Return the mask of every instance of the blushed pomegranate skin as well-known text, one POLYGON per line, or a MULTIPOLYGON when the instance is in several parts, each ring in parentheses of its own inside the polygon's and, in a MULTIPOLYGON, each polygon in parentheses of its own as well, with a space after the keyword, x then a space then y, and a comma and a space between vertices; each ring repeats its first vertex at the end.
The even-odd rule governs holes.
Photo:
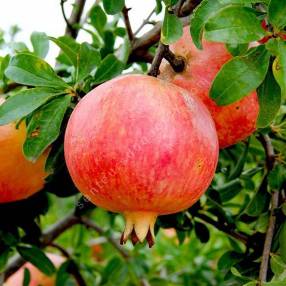
POLYGON ((65 159, 72 178, 80 191, 95 204, 108 210, 123 213, 126 219, 126 228, 123 237, 123 243, 134 228, 140 242, 144 239, 149 229, 153 236, 153 226, 157 215, 174 213, 185 209, 192 205, 204 192, 212 180, 216 167, 218 155, 218 142, 214 124, 208 111, 201 101, 184 90, 169 83, 152 77, 141 75, 127 75, 112 80, 101 85, 85 96, 75 108, 68 123, 65 136, 65 159))
POLYGON ((209 110, 214 120, 218 135, 220 148, 224 148, 237 143, 251 135, 256 129, 256 123, 259 111, 258 97, 255 91, 242 99, 236 102, 226 106, 218 106, 209 96, 209 91, 216 75, 223 65, 233 57, 227 50, 224 44, 220 43, 210 42, 203 40, 203 50, 197 49, 193 43, 189 30, 189 27, 185 27, 183 36, 177 42, 170 46, 170 49, 177 55, 183 56, 186 60, 186 69, 181 73, 175 73, 172 69, 170 65, 165 62, 161 65, 161 72, 159 77, 186 89, 192 94, 196 95, 202 100, 209 110))
MULTIPOLYGON (((23 285, 24 273, 24 269, 27 268, 30 272, 30 276, 31 278, 29 286, 54 286, 55 284, 55 275, 51 276, 52 277, 47 276, 30 263, 25 263, 23 267, 22 267, 14 274, 8 279, 5 285, 6 286, 21 286, 23 285)), ((49 253, 47 255, 53 263, 57 269, 60 265, 66 260, 64 258, 58 255, 49 253)))
POLYGON ((45 153, 34 163, 27 161, 23 154, 22 148, 26 135, 26 128, 24 123, 21 123, 17 130, 15 124, 11 123, 6 125, 0 126, 0 162, 1 160, 0 169, 0 203, 5 203, 12 202, 27 198, 43 188, 44 180, 47 175, 44 170, 45 168, 45 163, 48 153, 45 153))

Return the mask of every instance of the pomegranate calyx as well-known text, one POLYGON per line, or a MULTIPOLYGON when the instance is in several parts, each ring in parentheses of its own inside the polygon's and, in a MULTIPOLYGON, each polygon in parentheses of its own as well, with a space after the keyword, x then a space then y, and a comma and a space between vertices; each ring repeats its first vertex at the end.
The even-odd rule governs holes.
POLYGON ((154 231, 154 226, 157 216, 157 214, 150 212, 141 211, 137 212, 125 212, 124 215, 126 222, 124 231, 122 234, 120 242, 121 244, 125 244, 130 235, 131 242, 132 240, 133 246, 139 242, 143 243, 145 239, 146 239, 150 248, 154 245, 154 238, 155 240, 154 231))

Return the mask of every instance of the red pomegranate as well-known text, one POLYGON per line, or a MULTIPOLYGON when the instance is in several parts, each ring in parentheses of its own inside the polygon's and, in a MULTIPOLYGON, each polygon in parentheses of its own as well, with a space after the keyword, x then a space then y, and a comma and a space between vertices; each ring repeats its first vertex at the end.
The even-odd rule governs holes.
POLYGON ((218 155, 218 142, 214 124, 209 113, 200 100, 190 94, 185 90, 165 81, 145 75, 126 75, 107 82, 94 89, 82 99, 73 112, 67 126, 65 137, 65 155, 67 166, 74 181, 79 190, 95 204, 111 211, 123 213, 126 221, 126 226, 120 243, 125 243, 130 234, 133 243, 142 242, 146 236, 149 246, 153 246, 154 238, 153 228, 157 216, 181 211, 191 206, 204 192, 212 180, 215 171, 218 155))
POLYGON ((185 27, 183 36, 169 48, 177 55, 183 56, 186 60, 186 69, 181 73, 175 73, 167 62, 164 62, 161 67, 161 72, 159 77, 186 89, 192 94, 197 95, 205 104, 208 108, 215 122, 218 135, 220 148, 224 148, 234 144, 246 138, 254 132, 256 128, 256 123, 259 111, 258 97, 255 91, 242 99, 236 102, 226 106, 218 106, 209 96, 209 90, 216 75, 223 65, 233 57, 227 50, 224 44, 220 43, 210 42, 203 40, 203 50, 197 49, 193 42, 189 31, 189 27, 185 27))
MULTIPOLYGON (((30 162, 24 157, 22 149, 26 136, 26 128, 25 123, 21 123, 17 130, 14 123, 0 126, 0 162, 1 160, 0 169, 0 203, 5 203, 12 202, 27 198, 43 188, 44 180, 47 175, 45 171, 45 163, 49 152, 45 152, 35 163, 30 162)), ((0 99, 0 104, 4 102, 0 99)))

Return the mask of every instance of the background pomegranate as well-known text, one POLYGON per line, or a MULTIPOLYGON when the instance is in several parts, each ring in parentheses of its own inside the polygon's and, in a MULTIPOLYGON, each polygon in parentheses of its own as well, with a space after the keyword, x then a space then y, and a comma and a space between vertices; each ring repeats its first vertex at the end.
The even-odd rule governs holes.
POLYGON ((215 122, 218 135, 220 148, 223 148, 234 144, 246 138, 254 132, 256 128, 256 122, 259 111, 259 107, 257 95, 255 91, 242 99, 232 104, 225 106, 218 106, 209 96, 209 90, 216 75, 224 63, 231 59, 231 55, 227 50, 224 44, 220 43, 210 42, 203 40, 203 50, 197 49, 193 43, 189 30, 189 27, 185 27, 183 36, 169 48, 177 55, 183 56, 186 60, 186 69, 181 73, 175 73, 169 64, 165 62, 161 65, 161 70, 160 77, 188 90, 192 94, 198 95, 208 108, 215 122))
MULTIPOLYGON (((55 276, 47 276, 30 263, 25 263, 25 265, 18 270, 15 274, 8 279, 6 284, 4 285, 7 286, 20 286, 23 284, 24 274, 24 269, 27 268, 30 272, 30 276, 31 278, 29 286, 54 286, 55 284, 55 276)), ((48 256, 55 266, 57 269, 65 260, 64 258, 58 255, 50 253, 46 255, 48 256)))
POLYGON ((142 242, 146 236, 151 247, 154 239, 153 227, 157 216, 177 212, 185 209, 192 205, 203 193, 211 182, 217 162, 218 152, 218 142, 214 124, 209 113, 200 100, 190 94, 185 90, 169 83, 152 77, 141 75, 128 75, 114 79, 99 86, 84 97, 76 107, 70 118, 65 135, 65 155, 67 166, 76 185, 83 194, 95 204, 111 211, 124 213, 126 225, 121 242, 125 243, 130 234, 133 243, 142 242))
POLYGON ((0 167, 0 203, 4 203, 11 202, 27 198, 41 189, 44 184, 44 180, 47 175, 44 169, 47 156, 47 152, 45 153, 34 163, 27 161, 23 154, 22 147, 26 137, 26 130, 25 123, 21 123, 17 130, 15 124, 8 124, 0 127, 0 158, 1 162, 0 167))

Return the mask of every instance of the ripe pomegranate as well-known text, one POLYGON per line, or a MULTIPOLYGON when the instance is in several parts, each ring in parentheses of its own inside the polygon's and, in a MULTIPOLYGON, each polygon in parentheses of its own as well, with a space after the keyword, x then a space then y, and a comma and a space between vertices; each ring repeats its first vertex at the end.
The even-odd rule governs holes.
POLYGON ((84 97, 76 107, 72 114, 67 127, 65 137, 65 154, 66 162, 72 178, 80 191, 90 200, 97 205, 111 211, 123 213, 126 221, 126 226, 120 242, 124 244, 130 235, 133 243, 142 242, 146 236, 150 247, 154 244, 154 235, 153 228, 157 216, 176 212, 186 209, 199 199, 210 183, 214 174, 218 156, 218 142, 214 124, 209 113, 200 100, 190 94, 185 90, 167 82, 149 76, 139 75, 128 75, 114 79, 99 86, 84 97))
POLYGON ((258 97, 255 91, 249 95, 238 101, 226 106, 218 106, 209 96, 209 90, 216 75, 221 68, 232 56, 227 50, 224 44, 220 43, 210 42, 203 40, 203 50, 197 49, 192 41, 189 30, 189 27, 185 27, 183 36, 177 42, 170 46, 170 49, 177 55, 183 56, 186 60, 186 69, 181 73, 175 73, 172 69, 170 65, 164 62, 161 67, 161 72, 159 77, 186 89, 192 94, 198 95, 208 108, 215 122, 218 135, 220 148, 224 148, 234 144, 246 138, 254 132, 256 128, 256 123, 259 111, 258 97))
POLYGON ((41 189, 44 184, 44 180, 47 175, 44 170, 45 162, 48 154, 44 153, 34 164, 26 160, 23 154, 22 148, 26 135, 26 130, 25 123, 21 123, 17 130, 14 123, 5 125, 0 126, 0 162, 1 160, 0 169, 0 203, 7 203, 27 198, 41 189))
MULTIPOLYGON (((24 273, 24 269, 27 268, 30 272, 30 276, 31 278, 29 286, 54 286, 55 284, 55 275, 51 276, 47 276, 30 263, 25 263, 23 267, 22 267, 13 275, 8 279, 5 285, 8 286, 19 286, 23 285, 24 273)), ((48 256, 55 266, 57 268, 63 263, 65 259, 62 257, 58 255, 52 254, 47 254, 47 256, 48 256)))

